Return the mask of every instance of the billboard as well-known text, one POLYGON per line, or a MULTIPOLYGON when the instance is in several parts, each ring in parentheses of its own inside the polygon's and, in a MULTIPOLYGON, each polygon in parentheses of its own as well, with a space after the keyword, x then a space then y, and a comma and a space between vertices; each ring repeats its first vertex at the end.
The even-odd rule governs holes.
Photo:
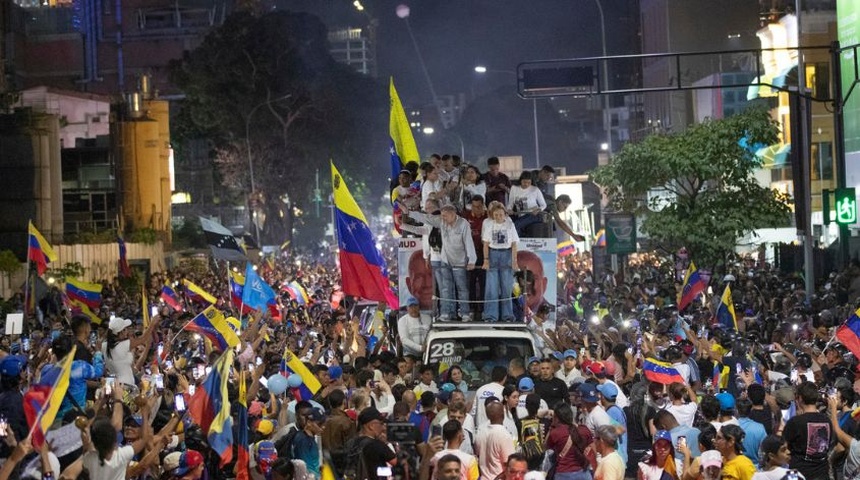
POLYGON ((405 308, 408 297, 413 296, 417 298, 422 311, 432 311, 434 290, 432 270, 423 259, 422 242, 420 238, 401 238, 399 242, 398 257, 398 288, 400 305, 405 308))

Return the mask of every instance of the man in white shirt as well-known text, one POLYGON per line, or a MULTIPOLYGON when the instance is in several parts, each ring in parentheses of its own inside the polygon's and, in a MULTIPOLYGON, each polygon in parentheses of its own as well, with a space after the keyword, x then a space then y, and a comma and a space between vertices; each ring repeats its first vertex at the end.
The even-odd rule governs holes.
MULTIPOLYGON (((492 397, 502 400, 503 396, 504 385, 507 378, 507 372, 505 368, 501 366, 495 366, 491 373, 491 383, 481 386, 476 392, 472 407, 471 414, 475 419, 475 426, 477 431, 487 424, 487 418, 484 403, 487 398, 492 397)), ((504 421, 504 413, 501 420, 504 421)))
POLYGON ((597 428, 602 425, 612 425, 612 420, 601 405, 597 390, 594 384, 588 383, 583 383, 579 388, 583 408, 587 413, 585 421, 585 425, 594 435, 597 428))
POLYGON ((568 349, 563 354, 563 360, 562 367, 556 372, 556 376, 567 383, 568 387, 572 385, 573 381, 577 378, 582 376, 581 371, 576 366, 576 362, 577 352, 573 349, 568 349))
POLYGON ((477 455, 479 462, 482 480, 492 480, 503 473, 508 457, 515 452, 514 440, 503 425, 504 415, 504 406, 499 402, 493 402, 486 406, 486 413, 489 423, 486 427, 480 430, 476 440, 477 455))
POLYGON ((420 313, 419 300, 414 297, 410 297, 407 301, 407 313, 398 319, 398 334, 403 347, 404 355, 409 354, 415 355, 419 358, 422 358, 424 343, 428 329, 423 325, 420 313))

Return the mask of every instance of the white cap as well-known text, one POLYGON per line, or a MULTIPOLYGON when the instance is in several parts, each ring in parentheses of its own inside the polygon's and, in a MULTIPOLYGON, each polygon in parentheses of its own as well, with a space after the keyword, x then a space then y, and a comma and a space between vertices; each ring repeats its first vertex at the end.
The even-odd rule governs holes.
POLYGON ((720 452, 715 450, 709 450, 701 453, 700 460, 701 467, 706 468, 710 466, 722 467, 722 457, 720 452))
POLYGON ((724 276, 723 281, 724 282, 733 282, 736 280, 734 276, 732 274, 728 274, 724 276))
POLYGON ((132 321, 128 319, 124 319, 120 317, 111 317, 108 328, 115 334, 118 334, 126 328, 132 325, 132 321))

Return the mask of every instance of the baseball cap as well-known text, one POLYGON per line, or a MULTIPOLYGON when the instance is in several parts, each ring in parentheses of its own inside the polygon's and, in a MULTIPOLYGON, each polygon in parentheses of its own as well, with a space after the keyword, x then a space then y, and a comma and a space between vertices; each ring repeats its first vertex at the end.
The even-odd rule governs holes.
POLYGON ((528 359, 527 365, 531 365, 533 363, 540 363, 540 358, 536 356, 533 356, 528 359))
POLYGON ((731 393, 727 392, 722 392, 716 395, 716 397, 719 402, 721 411, 727 411, 735 409, 735 398, 731 393))
POLYGON ((0 361, 0 374, 11 377, 18 376, 23 370, 27 364, 27 357, 22 355, 8 355, 1 360, 0 361))
POLYGON ((450 393, 454 392, 456 390, 456 386, 452 383, 448 382, 442 384, 440 388, 440 392, 443 391, 450 393))
POLYGON ((268 435, 272 433, 274 429, 274 422, 268 419, 263 419, 258 422, 256 429, 257 432, 263 435, 268 435))
POLYGON ((665 440, 672 444, 672 440, 670 432, 666 430, 659 430, 654 434, 653 443, 655 443, 660 440, 665 440))
POLYGON ((182 452, 170 452, 163 460, 162 464, 164 472, 171 472, 176 469, 179 465, 180 457, 181 459, 182 452))
POLYGON ((360 427, 374 420, 379 420, 384 422, 385 418, 376 408, 372 407, 368 407, 361 411, 358 417, 358 426, 360 427))
POLYGON ((534 390, 534 383, 532 379, 528 377, 523 377, 518 384, 518 390, 521 392, 526 392, 534 390))
POLYGON ((565 358, 564 357, 562 353, 558 351, 554 351, 552 354, 552 358, 557 359, 555 360, 561 361, 565 358))
POLYGON ((588 372, 596 376, 606 375, 606 368, 602 362, 592 362, 585 368, 588 372))
POLYGON ((563 357, 566 358, 577 358, 577 354, 576 350, 572 349, 568 349, 563 353, 563 357))
POLYGON ((200 453, 194 450, 187 450, 181 454, 177 467, 172 474, 175 476, 183 476, 203 463, 203 458, 200 453))
POLYGON ((310 415, 308 419, 315 422, 324 422, 325 420, 325 415, 322 410, 321 410, 317 408, 313 408, 310 413, 310 415))
POLYGON ((617 370, 616 368, 616 364, 613 362, 604 362, 604 366, 606 375, 609 377, 614 377, 617 370))
POLYGON ((255 456, 258 461, 267 461, 271 463, 278 458, 277 450, 273 442, 266 440, 257 443, 254 452, 255 456))
POLYGON ((598 401, 597 390, 593 384, 589 383, 584 383, 580 385, 579 390, 583 401, 590 403, 597 403, 598 401))
POLYGON ((124 418, 123 425, 130 425, 140 427, 143 425, 143 420, 142 415, 138 414, 129 415, 124 418))
POLYGON ((438 394, 436 394, 436 400, 443 404, 447 405, 450 400, 451 396, 451 392, 446 390, 440 390, 438 394))
POLYGON ((128 319, 124 319, 120 317, 111 317, 108 327, 114 334, 118 334, 126 328, 132 325, 132 321, 128 319))
POLYGON ((412 306, 418 306, 419 304, 419 302, 417 298, 413 297, 409 297, 407 300, 406 305, 407 303, 407 307, 412 306))
POLYGON ((618 388, 613 384, 609 383, 604 383, 606 384, 598 385, 596 388, 607 400, 614 401, 618 394, 618 388))
POLYGON ((700 457, 701 467, 705 468, 713 466, 722 468, 722 456, 720 452, 715 450, 709 450, 702 453, 700 457))
POLYGON ((328 370, 329 376, 331 380, 336 380, 341 378, 343 374, 343 370, 341 366, 337 365, 332 365, 334 366, 330 366, 328 370))

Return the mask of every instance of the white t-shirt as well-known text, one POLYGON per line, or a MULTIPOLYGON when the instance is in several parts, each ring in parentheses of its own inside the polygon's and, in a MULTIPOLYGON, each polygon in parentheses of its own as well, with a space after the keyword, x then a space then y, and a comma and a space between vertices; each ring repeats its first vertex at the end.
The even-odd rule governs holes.
POLYGON ((483 222, 481 238, 483 242, 488 242, 491 249, 507 249, 511 248, 514 242, 519 242, 519 238, 513 223, 510 218, 506 218, 503 223, 499 223, 492 219, 488 219, 483 222))
MULTIPOLYGON (((526 400, 528 396, 533 394, 520 393, 518 402, 516 410, 517 416, 520 420, 524 419, 528 416, 528 412, 526 408, 526 400)), ((541 398, 538 411, 540 412, 549 410, 547 403, 541 398)))
POLYGON ((112 454, 110 459, 105 460, 104 465, 100 465, 100 461, 97 452, 93 450, 86 453, 82 458, 83 466, 89 473, 89 478, 100 480, 125 480, 127 467, 134 456, 134 449, 130 444, 116 449, 112 454))
POLYGON ((112 350, 110 355, 107 355, 107 341, 103 345, 103 351, 106 369, 109 373, 115 375, 118 381, 123 384, 131 386, 136 384, 132 368, 134 361, 134 357, 130 349, 130 340, 124 340, 117 343, 112 350))
MULTIPOLYGON (((760 471, 753 474, 750 480, 782 480, 786 474, 789 470, 783 467, 778 467, 770 471, 760 471)), ((805 480, 805 477, 799 472, 797 472, 799 479, 805 480)))
POLYGON ((683 405, 675 405, 673 404, 666 407, 666 408, 676 419, 680 425, 685 425, 692 428, 698 406, 696 403, 691 402, 683 405))
POLYGON ((486 184, 483 182, 478 182, 477 184, 473 184, 463 185, 462 197, 462 202, 466 211, 471 211, 471 198, 477 195, 479 195, 484 198, 486 204, 486 184))
POLYGON ((542 193, 538 188, 532 185, 528 188, 524 189, 519 186, 512 186, 506 208, 515 212, 529 211, 535 208, 542 210, 546 208, 546 203, 542 193))
POLYGON ((572 385, 573 381, 578 378, 583 376, 579 369, 575 367, 565 374, 563 366, 556 372, 555 376, 565 381, 568 386, 572 385))
POLYGON ((481 429, 488 421, 486 415, 484 404, 485 399, 493 396, 499 399, 500 401, 504 399, 502 394, 504 387, 497 383, 493 382, 482 386, 476 391, 472 407, 471 414, 475 419, 475 425, 476 431, 481 429))
POLYGON ((690 366, 684 362, 680 362, 672 365, 684 379, 684 383, 688 385, 690 384, 690 366))
POLYGON ((611 425, 612 421, 608 414, 602 406, 597 405, 588 413, 585 421, 585 425, 593 434, 596 432, 596 428, 603 425, 611 425))
MULTIPOLYGON (((438 180, 434 181, 425 180, 422 185, 421 192, 421 204, 422 208, 426 203, 429 198, 431 198, 431 195, 441 191, 442 187, 442 182, 438 180)), ((441 200, 438 195, 433 197, 441 200)))
POLYGON ((719 431, 723 425, 738 425, 739 427, 739 421, 735 418, 733 417, 729 420, 724 422, 714 421, 710 422, 715 428, 719 433, 719 431))

